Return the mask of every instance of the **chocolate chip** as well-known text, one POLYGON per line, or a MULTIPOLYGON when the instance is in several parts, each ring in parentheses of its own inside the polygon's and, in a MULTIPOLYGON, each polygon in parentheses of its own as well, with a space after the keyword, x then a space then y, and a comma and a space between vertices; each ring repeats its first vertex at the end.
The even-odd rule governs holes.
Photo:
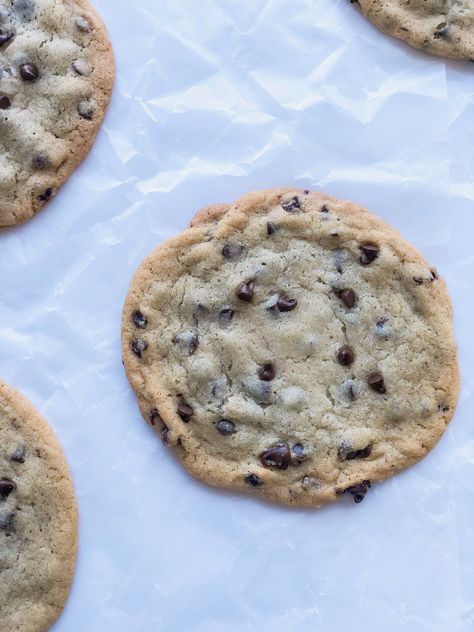
POLYGON ((199 345, 199 338, 197 334, 193 332, 184 332, 173 337, 173 343, 178 345, 188 351, 189 355, 193 355, 196 351, 199 345))
POLYGON ((24 81, 31 82, 36 81, 39 77, 39 70, 33 63, 27 63, 20 66, 20 73, 21 77, 24 81))
POLYGON ((23 446, 21 446, 16 448, 13 452, 10 457, 11 461, 12 461, 20 463, 24 463, 25 462, 26 454, 26 448, 23 446))
POLYGON ((370 480, 365 480, 358 484, 349 487, 344 490, 344 494, 345 493, 351 494, 353 498, 355 503, 360 503, 364 498, 368 490, 371 486, 370 480))
POLYGON ((260 456, 260 461, 263 466, 269 468, 275 468, 281 470, 286 470, 291 462, 291 455, 289 447, 285 444, 279 444, 274 446, 263 452, 260 456))
POLYGON ((211 386, 211 390, 212 396, 218 399, 224 399, 225 392, 227 385, 227 378, 224 376, 214 382, 211 386))
POLYGON ((297 299, 291 299, 283 295, 280 295, 277 301, 276 306, 280 312, 286 312, 291 311, 296 308, 297 304, 297 299))
POLYGON ((367 243, 368 244, 363 244, 358 247, 362 253, 360 257, 360 262, 363 266, 368 265, 378 258, 379 254, 379 247, 375 245, 367 243))
POLYGON ((181 397, 178 402, 177 412, 181 419, 186 423, 188 423, 194 413, 194 409, 181 397))
POLYGON ((442 412, 446 412, 450 410, 450 406, 448 405, 439 404, 438 407, 438 411, 442 412))
POLYGON ((372 451, 372 444, 370 444, 363 449, 355 450, 347 450, 347 447, 345 445, 341 445, 338 453, 341 460, 349 460, 362 459, 366 458, 371 455, 372 451))
POLYGON ((335 294, 339 297, 346 306, 350 308, 354 307, 357 301, 357 297, 355 293, 352 289, 344 289, 340 290, 338 289, 334 289, 335 294))
POLYGON ((0 99, 0 110, 6 110, 10 108, 11 106, 11 102, 8 96, 1 96, 0 99))
POLYGON ((166 425, 160 417, 160 433, 161 439, 164 445, 167 445, 169 440, 169 429, 167 425, 166 425))
POLYGON ((85 100, 79 102, 77 109, 79 116, 87 120, 92 120, 94 111, 92 106, 89 101, 85 100))
POLYGON ((14 523, 14 514, 10 513, 5 514, 0 514, 0 529, 8 534, 14 532, 15 528, 14 523))
POLYGON ((303 191, 304 195, 309 195, 310 191, 306 189, 303 191))
POLYGON ((242 284, 236 291, 236 296, 241 300, 245 302, 252 302, 254 295, 254 279, 249 279, 242 284))
POLYGON ((298 196, 294 196, 290 201, 286 202, 282 202, 281 205, 286 212, 291 213, 298 213, 301 206, 300 203, 298 196))
POLYGON ((244 479, 246 483, 254 487, 258 486, 263 485, 263 481, 255 474, 248 474, 244 479))
POLYGON ((267 235, 270 236, 274 234, 279 228, 280 227, 276 224, 272 222, 267 222, 267 235))
POLYGON ((225 244, 222 250, 222 254, 224 258, 229 259, 235 259, 239 257, 243 253, 244 247, 241 245, 229 244, 225 244))
POLYGON ((225 419, 221 419, 217 425, 217 429, 219 433, 225 436, 227 436, 231 435, 235 433, 235 425, 232 421, 225 419))
POLYGON ((37 197, 39 200, 44 203, 50 200, 53 194, 53 188, 49 187, 37 197))
POLYGON ((437 25, 434 34, 434 38, 436 39, 440 39, 447 38, 450 28, 449 30, 449 25, 445 22, 441 22, 441 23, 437 25))
POLYGON ((370 388, 375 391, 382 394, 386 392, 386 389, 383 375, 379 372, 374 372, 369 374, 367 378, 367 382, 370 388))
POLYGON ((147 341, 143 339, 133 340, 131 347, 133 352, 137 357, 141 358, 143 353, 148 347, 149 346, 147 341))
POLYGON ((324 204, 320 210, 320 212, 325 214, 329 213, 329 208, 325 205, 324 204))
POLYGON ((413 277, 413 281, 418 285, 422 285, 424 283, 424 279, 421 277, 413 277))
POLYGON ((296 459, 297 464, 299 464, 303 462, 307 457, 308 456, 306 448, 302 444, 298 443, 293 445, 292 450, 293 453, 296 459))
POLYGON ((151 425, 155 425, 158 421, 162 421, 161 417, 157 408, 152 408, 149 413, 149 417, 151 425))
POLYGON ((147 325, 148 322, 146 317, 145 317, 141 311, 137 310, 133 313, 132 318, 134 325, 138 328, 144 329, 147 325))
POLYGON ((5 45, 9 43, 14 37, 14 33, 10 32, 6 33, 0 33, 0 48, 5 45))
POLYGON ((4 500, 16 489, 16 484, 12 481, 9 479, 4 478, 0 480, 0 497, 3 501, 4 500))
POLYGON ((234 315, 234 310, 229 307, 225 307, 220 310, 218 317, 219 323, 219 325, 222 327, 228 326, 232 320, 234 315))
POLYGON ((267 363, 260 367, 258 371, 258 376, 260 380, 265 381, 270 381, 274 380, 275 376, 275 369, 273 365, 269 363, 267 363))
POLYGON ((50 161, 48 156, 44 154, 37 154, 33 156, 32 161, 32 167, 36 169, 44 169, 50 166, 50 161))
POLYGON ((439 279, 439 275, 436 270, 432 269, 431 272, 432 280, 437 280, 439 279))
POLYGON ((343 366, 350 366, 354 362, 355 356, 353 349, 347 345, 340 348, 337 354, 337 358, 339 363, 343 366))

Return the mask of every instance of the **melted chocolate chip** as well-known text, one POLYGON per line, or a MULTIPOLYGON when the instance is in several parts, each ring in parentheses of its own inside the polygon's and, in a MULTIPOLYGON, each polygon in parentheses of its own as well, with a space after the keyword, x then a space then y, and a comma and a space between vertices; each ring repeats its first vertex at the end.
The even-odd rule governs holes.
POLYGON ((371 486, 370 480, 365 480, 358 484, 349 487, 344 490, 344 494, 345 493, 351 494, 353 498, 355 503, 360 503, 364 498, 368 490, 371 486))
POLYGON ((275 369, 273 365, 269 363, 267 363, 260 367, 258 371, 258 376, 260 380, 265 381, 270 381, 274 380, 275 376, 275 369))
POLYGON ((270 236, 274 234, 279 228, 280 227, 276 224, 272 222, 267 222, 267 235, 270 236))
POLYGON ((275 468, 281 470, 286 470, 291 462, 291 455, 289 447, 285 444, 279 444, 274 446, 263 452, 260 456, 260 461, 263 466, 269 468, 275 468))
POLYGON ((225 419, 223 419, 218 422, 217 426, 216 426, 219 433, 225 436, 227 436, 231 435, 235 433, 235 425, 232 421, 225 419))
POLYGON ((178 400, 177 412, 181 419, 186 423, 188 423, 194 413, 194 409, 181 397, 179 401, 178 400))
POLYGON ((379 372, 374 372, 369 374, 367 378, 367 383, 371 389, 379 393, 385 393, 386 389, 383 375, 379 372))
POLYGON ((245 302, 252 302, 254 295, 254 285, 255 287, 254 279, 249 279, 242 284, 236 291, 236 296, 241 300, 245 302))
POLYGON ((15 37, 14 33, 10 32, 6 33, 0 33, 0 48, 7 44, 15 37))
POLYGON ((289 213, 298 213, 301 206, 300 203, 298 196, 294 196, 290 201, 286 202, 282 202, 281 205, 284 210, 289 213))
POLYGON ((220 310, 218 317, 219 325, 222 327, 228 326, 232 320, 234 315, 234 310, 229 307, 225 307, 220 310))
POLYGON ((13 481, 9 479, 4 478, 0 480, 0 497, 3 501, 4 500, 16 489, 16 485, 13 481))
POLYGON ((0 97, 0 110, 6 110, 10 108, 11 106, 11 102, 8 96, 5 95, 0 97))
POLYGON ((340 290, 338 289, 334 289, 335 294, 339 297, 346 306, 350 308, 354 307, 357 301, 357 296, 352 289, 344 289, 340 290))
POLYGON ((337 354, 337 358, 339 363, 343 366, 350 366, 354 362, 355 356, 354 352, 352 348, 346 345, 340 348, 337 354))
POLYGON ((10 457, 10 460, 19 463, 23 463, 25 462, 26 454, 26 448, 23 446, 19 447, 17 447, 13 452, 10 457))
POLYGON ((14 521, 15 516, 11 513, 5 514, 0 514, 0 530, 5 532, 9 534, 15 531, 14 521))
POLYGON ((360 263, 365 266, 368 265, 377 259, 379 255, 379 247, 375 245, 367 243, 368 244, 363 244, 359 246, 360 251, 361 249, 360 263))
POLYGON ((243 253, 244 247, 241 245, 229 244, 225 244, 222 250, 222 254, 224 258, 229 259, 235 259, 239 257, 243 253))
POLYGON ((49 187, 42 193, 38 196, 38 199, 42 202, 44 203, 50 200, 53 194, 53 188, 49 187))
POLYGON ((148 347, 149 346, 147 341, 143 339, 133 340, 131 347, 133 352, 137 357, 141 358, 143 353, 148 347))
POLYGON ((148 322, 146 317, 143 315, 141 311, 137 310, 133 313, 132 318, 134 325, 138 328, 144 329, 147 325, 148 322))
POLYGON ((276 305, 277 309, 281 312, 287 312, 291 311, 296 308, 297 304, 297 299, 291 299, 283 295, 280 295, 277 301, 276 305))
POLYGON ((39 77, 39 70, 33 63, 27 63, 20 66, 20 74, 22 79, 27 82, 32 82, 36 81, 39 77))
POLYGON ((78 103, 77 109, 79 116, 87 120, 92 120, 94 111, 92 106, 90 102, 85 100, 78 103))
POLYGON ((248 474, 244 479, 246 483, 254 487, 258 486, 263 485, 263 481, 255 474, 248 474))
POLYGON ((48 168, 50 165, 50 161, 48 156, 44 154, 37 154, 33 156, 32 161, 32 167, 39 170, 48 168))

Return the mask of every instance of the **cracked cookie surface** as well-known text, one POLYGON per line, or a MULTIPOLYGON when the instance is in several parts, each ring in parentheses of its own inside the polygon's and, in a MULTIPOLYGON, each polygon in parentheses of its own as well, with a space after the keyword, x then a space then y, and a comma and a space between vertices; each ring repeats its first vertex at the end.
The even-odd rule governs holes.
POLYGON ((16 391, 0 381, 0 428, 1 432, 0 453, 0 619, 2 632, 42 632, 48 630, 63 609, 73 577, 77 545, 77 514, 74 490, 68 468, 61 448, 53 432, 32 405, 16 391))
POLYGON ((0 227, 22 223, 31 217, 51 200, 76 166, 84 159, 90 149, 105 114, 111 95, 115 75, 113 54, 104 25, 87 0, 0 0, 0 227))
POLYGON ((453 414, 459 387, 456 347, 452 331, 450 302, 445 285, 434 268, 391 227, 356 205, 314 192, 282 189, 250 193, 233 204, 210 207, 193 218, 192 227, 160 246, 140 267, 131 284, 123 314, 122 331, 124 364, 143 415, 195 476, 213 485, 237 489, 287 504, 318 506, 346 493, 359 503, 373 482, 379 481, 420 460, 438 442, 453 414))
POLYGON ((390 35, 402 40, 415 47, 430 53, 447 57, 468 60, 474 60, 474 3, 470 0, 357 0, 364 14, 380 29, 390 35))

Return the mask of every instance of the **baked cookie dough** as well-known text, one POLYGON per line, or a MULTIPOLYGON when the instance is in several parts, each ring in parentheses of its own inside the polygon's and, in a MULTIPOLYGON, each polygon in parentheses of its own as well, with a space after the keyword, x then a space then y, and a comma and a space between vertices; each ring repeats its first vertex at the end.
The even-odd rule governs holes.
POLYGON ((362 11, 376 26, 387 34, 402 40, 415 47, 432 54, 464 60, 474 60, 474 3, 470 0, 359 0, 353 3, 360 5, 362 11))
POLYGON ((72 481, 63 453, 53 432, 32 405, 5 383, 0 382, 0 620, 1 632, 44 632, 52 625, 62 611, 68 595, 74 572, 77 544, 77 511, 72 481))
POLYGON ((177 454, 191 474, 210 484, 239 490, 282 503, 317 507, 346 493, 360 503, 370 486, 421 460, 437 444, 454 412, 460 387, 450 301, 446 288, 435 269, 393 228, 355 204, 315 192, 281 189, 248 194, 233 204, 211 207, 195 216, 192 227, 157 248, 140 267, 134 277, 125 303, 122 326, 124 365, 144 417, 177 454))
POLYGON ((89 152, 104 116, 111 96, 115 74, 113 53, 104 25, 87 0, 0 0, 0 227, 18 224, 30 218, 50 201, 74 169, 89 152))

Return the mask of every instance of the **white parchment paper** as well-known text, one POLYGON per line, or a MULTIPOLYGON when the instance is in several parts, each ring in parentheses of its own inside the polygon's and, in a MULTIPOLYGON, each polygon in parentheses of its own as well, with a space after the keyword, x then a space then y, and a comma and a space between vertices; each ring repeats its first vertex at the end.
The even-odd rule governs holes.
POLYGON ((54 632, 223 632, 293 630, 371 632, 466 632, 474 630, 474 338, 473 334, 474 290, 474 64, 446 62, 416 51, 381 34, 346 0, 95 0, 109 27, 117 58, 118 81, 111 109, 91 155, 46 210, 24 226, 0 232, 0 375, 31 398, 58 433, 73 471, 81 513, 79 561, 71 598, 54 632), (249 190, 283 185, 316 188, 363 204, 398 227, 446 277, 453 297, 463 379, 461 401, 453 423, 435 451, 414 468, 372 489, 361 506, 344 502, 316 511, 281 508, 207 487, 191 480, 142 420, 120 364, 120 315, 130 277, 144 256, 161 241, 184 228, 195 211, 212 202, 230 201, 249 190))

